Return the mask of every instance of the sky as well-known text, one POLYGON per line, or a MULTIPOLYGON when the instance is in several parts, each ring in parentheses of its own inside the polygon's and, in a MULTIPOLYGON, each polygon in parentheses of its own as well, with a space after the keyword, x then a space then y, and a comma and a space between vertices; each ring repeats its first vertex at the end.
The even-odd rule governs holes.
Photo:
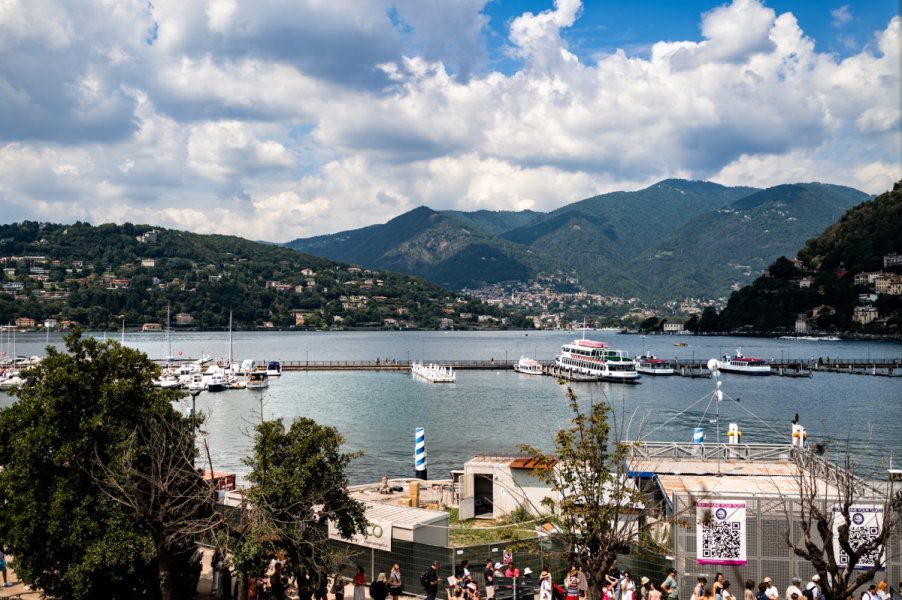
POLYGON ((902 25, 897 0, 734 0, 728 3, 697 0, 194 0, 0 0, 0 223, 22 221, 132 223, 281 242, 381 223, 423 204, 437 210, 551 210, 586 197, 617 190, 635 190, 672 177, 760 187, 818 180, 876 193, 890 189, 902 170, 902 86, 900 80, 902 25))

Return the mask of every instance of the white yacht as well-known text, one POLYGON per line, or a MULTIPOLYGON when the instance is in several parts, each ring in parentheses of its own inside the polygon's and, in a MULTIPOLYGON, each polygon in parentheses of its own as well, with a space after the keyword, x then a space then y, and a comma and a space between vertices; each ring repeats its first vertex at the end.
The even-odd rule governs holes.
POLYGON ((529 375, 543 375, 543 365, 537 360, 521 356, 518 362, 513 367, 517 372, 529 375))
POLYGON ((627 352, 610 348, 606 342, 580 339, 562 346, 560 355, 556 357, 555 364, 558 368, 606 381, 630 383, 637 382, 639 378, 635 363, 629 356, 627 352))
POLYGON ((724 372, 754 375, 771 375, 771 367, 764 358, 748 357, 744 356, 739 348, 734 356, 725 355, 722 359, 717 361, 717 365, 720 371, 724 372))

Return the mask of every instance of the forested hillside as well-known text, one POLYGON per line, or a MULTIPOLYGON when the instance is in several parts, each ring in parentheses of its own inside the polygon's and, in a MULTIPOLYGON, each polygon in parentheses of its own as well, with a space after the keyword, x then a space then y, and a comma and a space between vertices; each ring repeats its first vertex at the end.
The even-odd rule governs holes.
POLYGON ((64 225, 27 222, 0 226, 0 261, 5 269, 0 304, 0 324, 32 320, 39 326, 47 319, 72 322, 92 328, 140 327, 147 322, 165 323, 168 306, 173 326, 209 329, 227 327, 231 311, 235 328, 276 327, 418 327, 500 325, 503 315, 498 309, 462 297, 423 280, 383 270, 367 270, 232 236, 204 235, 134 224, 93 226, 83 223, 64 225))
POLYGON ((796 261, 780 258, 752 284, 734 293, 720 316, 718 327, 725 330, 750 329, 758 331, 793 330, 801 314, 813 331, 854 331, 880 333, 898 333, 902 324, 902 181, 890 191, 851 209, 820 235, 809 240, 801 250, 796 261))

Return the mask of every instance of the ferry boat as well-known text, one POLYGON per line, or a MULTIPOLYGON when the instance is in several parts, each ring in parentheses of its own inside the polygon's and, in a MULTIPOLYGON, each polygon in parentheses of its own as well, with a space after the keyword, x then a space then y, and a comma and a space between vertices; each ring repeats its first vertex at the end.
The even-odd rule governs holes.
POLYGON ((514 370, 520 373, 531 375, 543 375, 543 365, 537 360, 521 356, 518 362, 513 366, 514 370))
POLYGON ((605 381, 624 382, 637 382, 639 378, 635 363, 629 356, 627 352, 610 348, 606 342, 580 339, 562 346, 560 355, 556 357, 555 364, 558 368, 598 378, 605 381))
POLYGON ((451 367, 447 367, 430 363, 427 365, 421 362, 415 362, 411 364, 411 372, 413 375, 431 383, 454 383, 456 380, 456 375, 451 367))
POLYGON ((771 375, 771 367, 763 358, 747 357, 742 355, 741 348, 738 348, 734 356, 725 355, 722 360, 717 360, 717 365, 720 371, 724 372, 754 375, 771 375))
POLYGON ((636 369, 638 373, 657 376, 662 375, 674 375, 675 372, 668 360, 656 358, 648 351, 644 356, 638 358, 636 369))

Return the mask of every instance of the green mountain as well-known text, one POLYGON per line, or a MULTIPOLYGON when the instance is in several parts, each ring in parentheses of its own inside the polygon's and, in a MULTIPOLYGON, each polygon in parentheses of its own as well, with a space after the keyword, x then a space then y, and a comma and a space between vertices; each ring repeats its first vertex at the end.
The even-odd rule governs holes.
POLYGON ((658 298, 671 293, 679 297, 698 295, 698 290, 721 290, 725 293, 730 287, 748 284, 779 256, 793 255, 805 240, 821 231, 848 209, 868 199, 868 195, 852 188, 818 183, 782 185, 753 193, 715 211, 692 218, 642 253, 629 264, 631 272, 641 273, 649 291, 658 298))
POLYGON ((0 261, 5 266, 0 298, 0 323, 9 323, 26 316, 41 324, 45 319, 70 320, 91 328, 118 328, 122 320, 131 328, 147 322, 164 323, 170 306, 174 323, 203 329, 226 328, 231 310, 235 328, 272 327, 437 327, 441 319, 453 319, 455 327, 465 328, 477 322, 478 316, 506 317, 497 308, 463 298, 430 282, 384 270, 367 270, 300 253, 284 247, 262 244, 231 236, 197 234, 133 224, 92 226, 84 223, 66 225, 26 222, 0 226, 0 261))
POLYGON ((459 218, 456 213, 446 214, 424 207, 419 207, 383 224, 335 234, 295 240, 285 245, 290 248, 336 260, 377 268, 394 270, 425 278, 438 284, 456 289, 479 286, 509 280, 524 280, 531 276, 541 264, 527 249, 495 236, 481 228, 477 223, 485 223, 497 228, 503 222, 513 223, 519 218, 511 215, 493 215, 486 210, 459 218))
POLYGON ((447 210, 441 212, 458 220, 469 224, 493 235, 501 235, 507 232, 529 224, 545 213, 530 210, 516 211, 496 211, 482 210, 471 212, 447 210))
POLYGON ((609 193, 579 201, 545 214, 530 212, 437 212, 422 206, 382 225, 289 242, 288 246, 308 253, 371 267, 398 270, 456 289, 491 283, 527 280, 542 275, 556 275, 559 280, 574 279, 589 292, 637 296, 650 300, 725 296, 733 286, 749 282, 779 255, 791 253, 849 208, 869 197, 851 188, 816 183, 783 185, 763 190, 745 187, 727 187, 715 183, 669 179, 639 191, 609 193))
POLYGON ((902 325, 902 296, 888 288, 881 292, 876 283, 855 275, 881 272, 885 282, 897 277, 902 286, 902 267, 891 260, 885 266, 884 257, 902 253, 902 182, 897 182, 893 190, 858 205, 847 212, 818 236, 810 239, 798 253, 798 263, 781 257, 750 285, 732 294, 728 304, 720 315, 719 328, 730 330, 746 328, 758 331, 793 330, 798 315, 806 314, 817 329, 827 331, 854 331, 897 333, 902 325), (856 308, 873 307, 877 314, 875 320, 867 324, 855 323, 852 318, 856 308))

